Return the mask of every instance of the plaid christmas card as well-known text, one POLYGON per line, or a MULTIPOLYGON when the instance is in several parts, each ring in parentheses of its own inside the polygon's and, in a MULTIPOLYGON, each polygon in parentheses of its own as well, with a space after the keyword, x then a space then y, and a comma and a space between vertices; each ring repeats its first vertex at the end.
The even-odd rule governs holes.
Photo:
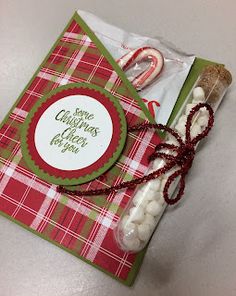
MULTIPOLYGON (((37 106, 44 102, 48 95, 73 84, 86 84, 96 89, 104 89, 106 97, 112 97, 110 106, 115 100, 122 110, 127 127, 153 120, 141 99, 125 75, 99 40, 76 12, 73 17, 40 66, 1 125, 0 130, 0 213, 39 236, 51 242, 124 283, 128 285, 132 284, 137 274, 146 250, 135 254, 127 253, 121 250, 115 241, 113 231, 125 207, 133 195, 133 190, 129 189, 106 195, 88 197, 82 196, 65 195, 58 192, 55 184, 44 176, 36 173, 27 159, 30 155, 23 157, 22 133, 28 114, 37 106)), ((110 167, 101 174, 79 186, 84 190, 105 188, 138 177, 143 177, 148 168, 148 157, 160 139, 154 131, 142 131, 134 133, 128 132, 118 155, 110 167)), ((183 89, 174 112, 179 108, 199 71, 207 62, 198 59, 191 72, 191 76, 183 89)), ((125 127, 120 124, 120 130, 125 127)))

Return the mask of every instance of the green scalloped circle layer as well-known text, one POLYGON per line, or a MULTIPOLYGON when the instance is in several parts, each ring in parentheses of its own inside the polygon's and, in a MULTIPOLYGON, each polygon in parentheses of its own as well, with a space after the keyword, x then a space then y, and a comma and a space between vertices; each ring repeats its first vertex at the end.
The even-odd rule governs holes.
POLYGON ((126 141, 127 131, 127 125, 125 115, 122 107, 117 99, 104 89, 98 86, 86 83, 72 83, 67 85, 59 87, 52 91, 36 102, 26 118, 22 127, 21 134, 21 148, 23 157, 26 163, 31 170, 37 175, 41 178, 48 182, 59 185, 79 185, 90 181, 96 178, 108 170, 117 160, 121 154, 124 147, 126 141), (55 175, 51 175, 36 164, 32 158, 29 152, 27 141, 28 135, 28 128, 34 116, 34 115, 44 102, 52 96, 64 90, 72 89, 75 88, 79 88, 92 89, 106 96, 113 104, 117 111, 119 115, 121 126, 121 131, 119 143, 116 149, 111 158, 101 167, 97 170, 89 174, 84 175, 77 178, 68 178, 56 177, 55 175))

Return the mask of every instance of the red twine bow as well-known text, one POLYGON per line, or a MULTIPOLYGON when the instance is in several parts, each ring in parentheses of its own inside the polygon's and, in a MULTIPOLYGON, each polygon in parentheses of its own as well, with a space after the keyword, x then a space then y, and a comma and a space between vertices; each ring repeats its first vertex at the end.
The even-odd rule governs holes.
POLYGON ((62 186, 58 186, 58 191, 62 193, 67 193, 71 195, 84 196, 100 195, 107 194, 118 191, 125 188, 133 188, 140 184, 145 183, 151 180, 155 179, 171 170, 174 167, 178 166, 180 168, 177 170, 168 177, 163 190, 163 196, 167 204, 172 205, 178 202, 184 194, 185 184, 185 177, 192 165, 195 154, 195 148, 198 142, 207 136, 213 125, 214 121, 214 113, 211 107, 207 104, 203 103, 198 103, 190 112, 187 118, 186 124, 185 141, 181 139, 179 133, 172 129, 161 124, 157 124, 145 123, 131 127, 127 130, 130 132, 145 130, 153 128, 164 131, 172 135, 178 142, 178 146, 173 144, 165 143, 161 143, 156 146, 154 153, 150 155, 149 160, 151 161, 157 158, 161 158, 165 160, 166 164, 162 167, 143 177, 134 179, 130 181, 120 183, 120 184, 106 188, 84 191, 75 190, 77 191, 68 190, 62 186), (208 122, 205 128, 202 132, 192 139, 190 134, 193 116, 202 108, 206 108, 209 114, 208 122), (169 198, 169 189, 172 183, 176 181, 180 177, 179 189, 178 192, 174 198, 169 198), (172 151, 177 155, 168 154, 160 151, 163 149, 168 149, 172 151))

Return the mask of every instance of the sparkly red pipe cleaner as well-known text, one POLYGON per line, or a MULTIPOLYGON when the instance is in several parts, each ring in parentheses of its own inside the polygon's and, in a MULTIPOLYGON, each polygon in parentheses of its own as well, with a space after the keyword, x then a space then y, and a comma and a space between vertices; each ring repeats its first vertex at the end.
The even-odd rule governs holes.
POLYGON ((150 155, 149 160, 151 161, 157 158, 163 158, 167 163, 161 168, 143 177, 134 179, 130 181, 122 182, 117 185, 102 189, 83 191, 76 190, 76 191, 69 190, 61 186, 57 186, 58 192, 78 196, 88 196, 108 194, 112 192, 116 192, 125 188, 133 188, 140 184, 145 183, 151 180, 155 179, 169 171, 173 167, 177 166, 180 168, 169 176, 163 190, 163 195, 167 204, 172 205, 178 202, 184 194, 185 182, 185 177, 192 165, 195 154, 195 147, 198 142, 207 136, 213 125, 214 121, 214 113, 210 105, 203 103, 198 103, 190 112, 187 118, 185 137, 185 141, 183 141, 177 132, 169 127, 159 124, 144 123, 131 127, 129 127, 128 132, 132 132, 150 129, 156 129, 167 132, 173 136, 178 142, 179 146, 167 143, 160 143, 155 148, 155 152, 150 155), (208 124, 202 132, 192 139, 190 133, 193 116, 202 108, 206 108, 209 114, 208 124), (174 199, 169 197, 169 189, 171 185, 179 176, 180 180, 179 189, 174 199), (165 148, 176 152, 176 155, 171 155, 160 151, 165 148))

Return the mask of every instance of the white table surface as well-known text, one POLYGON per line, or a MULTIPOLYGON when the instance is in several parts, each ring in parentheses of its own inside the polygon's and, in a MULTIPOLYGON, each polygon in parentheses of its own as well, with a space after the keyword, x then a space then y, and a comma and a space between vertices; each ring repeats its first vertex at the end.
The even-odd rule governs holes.
MULTIPOLYGON (((164 216, 152 240, 139 274, 133 287, 126 287, 99 271, 51 244, 0 216, 0 296, 11 296, 42 295, 47 296, 124 295, 201 296, 236 295, 236 192, 235 188, 236 166, 236 88, 233 84, 217 114, 215 127, 196 157, 193 168, 187 178, 187 186, 184 199, 176 208, 169 209, 164 216)), ((186 51, 205 58, 225 63, 236 79, 236 0, 190 0, 171 1, 167 0, 119 0, 87 1, 61 0, 0 0, 0 120, 5 115, 29 80, 57 37, 76 9, 88 10, 109 22, 128 30, 151 36, 161 35, 186 51)))

